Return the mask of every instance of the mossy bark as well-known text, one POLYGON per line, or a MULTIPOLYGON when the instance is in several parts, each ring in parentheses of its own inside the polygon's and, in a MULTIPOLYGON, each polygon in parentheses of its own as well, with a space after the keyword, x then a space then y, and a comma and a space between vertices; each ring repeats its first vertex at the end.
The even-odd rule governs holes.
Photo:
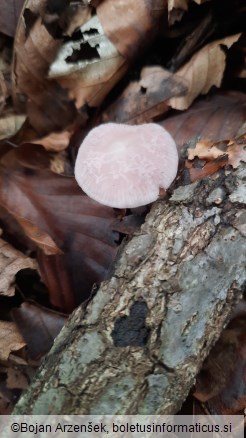
POLYGON ((169 200, 155 203, 141 228, 122 249, 110 279, 104 282, 86 308, 81 307, 77 309, 61 332, 32 384, 16 406, 14 414, 173 414, 178 411, 192 386, 203 361, 224 327, 233 306, 241 297, 246 278, 246 214, 244 209, 246 201, 246 167, 242 163, 237 170, 222 170, 216 175, 176 189, 169 200))

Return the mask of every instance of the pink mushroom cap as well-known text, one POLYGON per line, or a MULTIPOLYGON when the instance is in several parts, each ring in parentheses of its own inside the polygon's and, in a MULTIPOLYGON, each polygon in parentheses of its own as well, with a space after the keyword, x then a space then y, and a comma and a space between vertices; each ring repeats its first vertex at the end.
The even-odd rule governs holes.
POLYGON ((116 208, 133 208, 148 204, 158 199, 160 188, 167 189, 176 177, 178 165, 178 154, 175 142, 169 133, 159 125, 152 123, 134 126, 121 124, 107 123, 99 126, 91 130, 82 143, 79 149, 75 165, 75 177, 79 185, 88 196, 102 204, 116 208))

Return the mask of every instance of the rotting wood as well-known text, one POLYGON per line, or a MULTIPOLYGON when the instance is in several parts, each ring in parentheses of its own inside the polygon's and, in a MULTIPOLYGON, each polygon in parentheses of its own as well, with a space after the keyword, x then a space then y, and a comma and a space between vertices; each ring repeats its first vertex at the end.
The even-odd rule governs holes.
POLYGON ((246 278, 245 266, 246 260, 246 215, 245 211, 246 195, 246 166, 242 163, 237 170, 221 169, 216 175, 176 189, 169 201, 155 202, 142 227, 125 246, 121 252, 111 278, 103 283, 85 310, 81 307, 77 309, 61 332, 32 384, 16 406, 14 414, 172 414, 178 411, 192 386, 203 361, 224 327, 233 306, 241 298, 246 278))

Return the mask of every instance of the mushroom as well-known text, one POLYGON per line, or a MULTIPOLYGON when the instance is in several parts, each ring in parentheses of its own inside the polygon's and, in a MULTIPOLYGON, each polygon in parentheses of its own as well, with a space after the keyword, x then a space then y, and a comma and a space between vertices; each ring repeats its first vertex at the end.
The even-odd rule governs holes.
POLYGON ((133 208, 148 204, 158 199, 160 189, 167 189, 171 184, 177 174, 178 162, 178 154, 175 142, 169 133, 160 125, 152 123, 140 125, 128 125, 112 123, 106 123, 91 130, 82 143, 79 149, 75 165, 75 177, 79 185, 89 197, 105 205, 116 208, 133 208))

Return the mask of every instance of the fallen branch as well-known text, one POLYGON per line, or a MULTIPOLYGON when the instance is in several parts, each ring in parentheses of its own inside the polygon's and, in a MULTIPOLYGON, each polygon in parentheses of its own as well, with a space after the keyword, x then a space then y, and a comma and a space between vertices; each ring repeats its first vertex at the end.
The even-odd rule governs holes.
POLYGON ((237 170, 221 169, 216 175, 176 189, 169 201, 156 202, 147 217, 144 225, 122 249, 111 278, 103 283, 85 310, 81 307, 76 310, 56 340, 42 367, 26 393, 17 404, 13 414, 173 414, 177 412, 193 384, 200 368, 211 347, 218 338, 234 305, 240 298, 246 278, 245 266, 246 258, 246 231, 244 206, 246 202, 246 166, 242 163, 237 170))

